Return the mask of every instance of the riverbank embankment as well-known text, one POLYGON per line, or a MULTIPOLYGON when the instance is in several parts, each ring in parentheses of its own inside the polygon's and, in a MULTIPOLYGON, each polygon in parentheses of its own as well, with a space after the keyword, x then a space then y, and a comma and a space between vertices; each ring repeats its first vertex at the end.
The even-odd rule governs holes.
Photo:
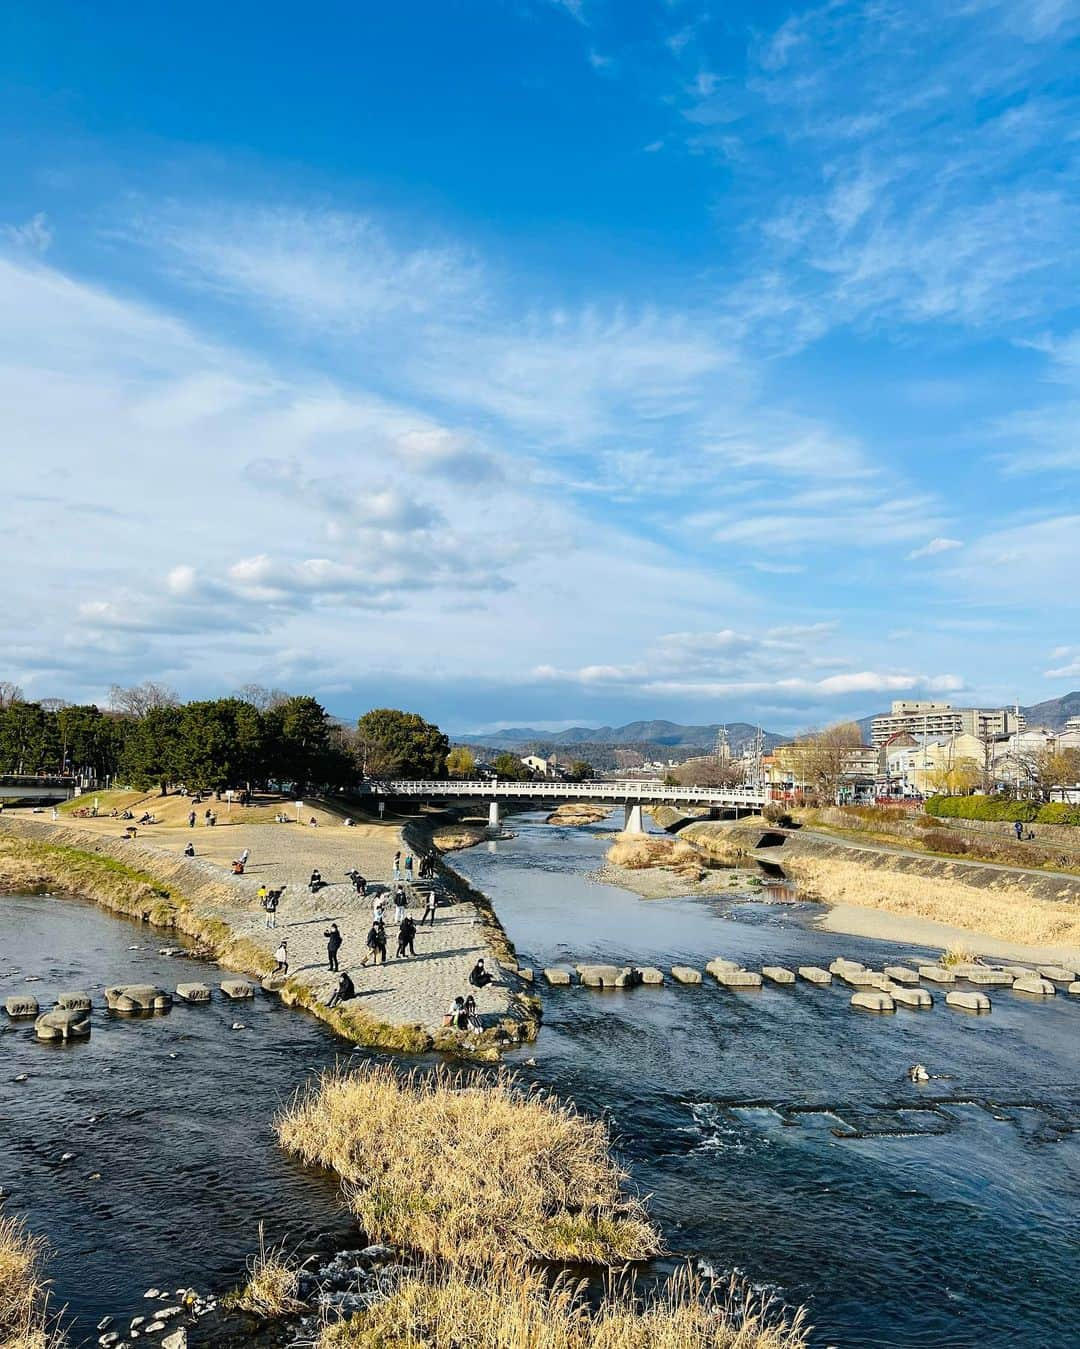
POLYGON ((433 887, 441 900, 434 925, 418 930, 415 956, 395 960, 396 932, 388 923, 388 961, 375 967, 363 964, 373 899, 358 896, 344 872, 355 866, 382 893, 392 884, 394 853, 409 851, 400 820, 345 825, 343 819, 321 810, 317 827, 296 823, 246 822, 238 807, 231 821, 189 829, 185 820, 144 827, 135 840, 121 837, 122 823, 106 817, 48 822, 28 812, 5 812, 0 821, 0 883, 9 889, 47 890, 90 898, 116 912, 191 936, 207 955, 229 968, 262 978, 273 969, 278 942, 288 943, 289 973, 281 994, 285 1002, 306 1008, 354 1043, 412 1053, 436 1048, 494 1058, 498 1045, 535 1033, 536 1010, 526 998, 508 944, 490 940, 498 925, 440 872, 433 884, 413 887, 410 912, 418 923, 423 896, 433 887), (336 922, 345 940, 339 954, 340 969, 351 974, 358 996, 332 1009, 325 1005, 338 980, 328 967, 325 932, 336 922), (455 997, 472 991, 485 1032, 465 1035, 442 1028, 443 1016, 455 997), (285 889, 275 927, 269 928, 257 894, 261 885, 285 889), (496 977, 485 989, 471 989, 469 971, 481 956, 496 977), (231 875, 231 861, 246 849, 251 854, 243 876, 231 875), (327 883, 314 895, 306 884, 317 867, 327 883), (195 858, 182 856, 188 841, 195 845, 195 858))
POLYGON ((977 954, 1007 959, 1072 963, 1080 959, 1080 879, 996 865, 949 861, 869 843, 842 842, 806 831, 790 834, 782 845, 760 850, 758 856, 773 861, 796 886, 801 896, 830 905, 817 924, 825 930, 896 942, 943 947, 962 945, 977 954))

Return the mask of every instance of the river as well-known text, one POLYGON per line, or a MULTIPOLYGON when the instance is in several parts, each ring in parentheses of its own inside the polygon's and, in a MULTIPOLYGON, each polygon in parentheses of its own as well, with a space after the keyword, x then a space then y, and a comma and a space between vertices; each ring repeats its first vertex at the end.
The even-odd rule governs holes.
MULTIPOLYGON (((672 1248, 810 1309, 816 1345, 1024 1347, 1067 1343, 1080 1316, 1080 1246, 1074 1236, 1080 1187, 1080 1005, 1062 996, 1038 1005, 993 989, 994 1013, 978 1018, 944 1009, 882 1017, 853 1012, 846 987, 776 989, 734 994, 708 984, 605 992, 542 988, 546 1019, 539 1040, 516 1055, 521 1073, 611 1120, 620 1149, 672 1248), (917 1060, 937 1076, 923 1087, 909 1083, 904 1071, 917 1060)), ((276 1145, 271 1122, 279 1105, 307 1076, 349 1052, 321 1023, 263 996, 250 1004, 176 1005, 167 1015, 132 1020, 96 1011, 92 1039, 65 1048, 38 1043, 27 1022, 0 1024, 0 1179, 7 1205, 54 1246, 55 1301, 72 1312, 77 1340, 105 1314, 138 1314, 149 1286, 220 1291, 238 1282, 265 1219, 268 1239, 298 1245, 347 1240, 351 1231, 333 1180, 292 1164, 276 1145)), ((523 960, 536 966, 576 960, 698 965, 719 954, 752 963, 825 964, 840 953, 877 965, 909 950, 814 931, 811 906, 744 903, 725 897, 653 901, 586 879, 603 858, 605 826, 561 829, 530 813, 509 820, 516 837, 454 855, 454 867, 491 897, 523 960)), ((0 995, 112 984, 221 978, 217 967, 158 954, 171 938, 82 902, 42 897, 0 899, 0 995)))
MULTIPOLYGON (((937 994, 934 1010, 883 1017, 852 1011, 845 985, 731 993, 708 983, 698 988, 669 985, 622 991, 541 988, 546 1016, 529 1073, 588 1110, 607 1112, 633 1174, 672 1246, 810 1309, 816 1344, 879 1349, 889 1346, 1044 1346, 1071 1341, 1080 1315, 1080 1248, 1074 1228, 1080 1184, 1080 1004, 1062 995, 1039 1005, 996 989, 989 1017, 953 1012, 937 994), (907 1081, 906 1069, 918 1060, 936 1077, 924 1086, 907 1081)), ((454 867, 490 896, 523 961, 536 967, 576 961, 701 966, 714 955, 760 964, 824 964, 842 953, 878 968, 912 950, 815 931, 812 905, 741 903, 725 897, 656 901, 586 879, 601 861, 613 820, 590 828, 562 828, 530 813, 507 821, 516 836, 454 855, 454 867)))

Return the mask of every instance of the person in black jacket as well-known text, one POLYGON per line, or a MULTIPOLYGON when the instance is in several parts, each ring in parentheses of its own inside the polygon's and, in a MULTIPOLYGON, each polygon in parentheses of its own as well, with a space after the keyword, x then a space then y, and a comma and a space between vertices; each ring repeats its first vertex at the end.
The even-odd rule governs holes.
POLYGON ((338 986, 327 1002, 327 1007, 334 1007, 340 1002, 354 998, 356 994, 356 989, 347 971, 340 974, 338 986))
POLYGON ((323 933, 327 940, 328 959, 330 972, 338 972, 338 955, 343 939, 336 923, 332 923, 330 929, 323 933))
POLYGON ((397 950, 396 954, 398 958, 403 958, 409 955, 415 956, 414 941, 416 933, 416 924, 407 914, 399 924, 397 950))

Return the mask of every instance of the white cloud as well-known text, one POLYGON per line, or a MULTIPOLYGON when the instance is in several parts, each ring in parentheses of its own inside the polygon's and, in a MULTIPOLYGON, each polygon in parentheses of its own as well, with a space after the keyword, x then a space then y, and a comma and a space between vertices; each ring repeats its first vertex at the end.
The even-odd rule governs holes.
POLYGON ((935 537, 924 545, 911 551, 907 555, 907 560, 915 560, 936 555, 963 547, 962 541, 944 537, 935 537))
POLYGON ((38 253, 45 253, 51 245, 53 238, 53 232, 45 214, 39 212, 21 225, 8 225, 0 226, 0 237, 16 247, 38 253))

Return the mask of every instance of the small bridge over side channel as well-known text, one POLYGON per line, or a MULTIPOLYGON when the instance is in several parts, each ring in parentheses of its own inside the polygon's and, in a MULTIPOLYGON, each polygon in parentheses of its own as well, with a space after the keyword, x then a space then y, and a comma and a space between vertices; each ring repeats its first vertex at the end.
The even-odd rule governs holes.
POLYGON ((390 780, 361 784, 360 793, 387 798, 408 798, 432 801, 470 800, 488 804, 489 825, 493 827, 500 823, 502 807, 508 804, 557 804, 564 801, 590 801, 624 807, 624 827, 627 832, 644 832, 642 808, 653 805, 694 806, 733 812, 736 816, 761 810, 768 798, 763 790, 751 786, 719 789, 666 786, 658 782, 636 781, 594 781, 577 783, 544 781, 390 780))

